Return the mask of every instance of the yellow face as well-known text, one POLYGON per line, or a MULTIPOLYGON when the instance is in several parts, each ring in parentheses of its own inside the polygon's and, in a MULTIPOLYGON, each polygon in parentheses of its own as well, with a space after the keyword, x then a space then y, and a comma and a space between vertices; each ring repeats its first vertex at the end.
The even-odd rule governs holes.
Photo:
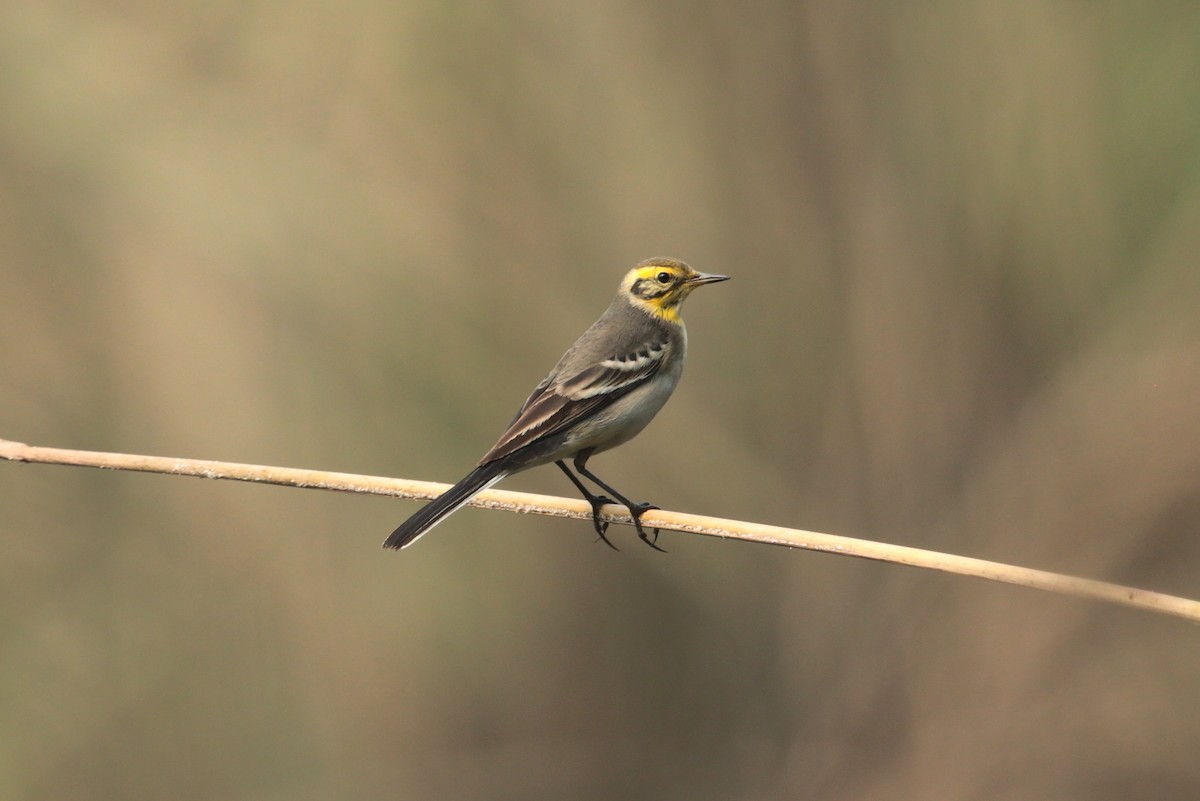
POLYGON ((679 320, 678 307, 692 290, 701 285, 727 280, 727 276, 703 274, 694 270, 684 262, 673 259, 658 258, 644 261, 632 269, 623 279, 622 290, 632 303, 661 318, 674 322, 679 320))

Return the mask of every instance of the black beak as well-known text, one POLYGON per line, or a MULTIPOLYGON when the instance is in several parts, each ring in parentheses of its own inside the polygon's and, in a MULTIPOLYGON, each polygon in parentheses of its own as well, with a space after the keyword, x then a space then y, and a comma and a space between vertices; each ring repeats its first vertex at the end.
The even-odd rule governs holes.
POLYGON ((690 278, 685 282, 687 286, 694 287, 707 284, 720 282, 729 280, 731 276, 699 273, 690 278))

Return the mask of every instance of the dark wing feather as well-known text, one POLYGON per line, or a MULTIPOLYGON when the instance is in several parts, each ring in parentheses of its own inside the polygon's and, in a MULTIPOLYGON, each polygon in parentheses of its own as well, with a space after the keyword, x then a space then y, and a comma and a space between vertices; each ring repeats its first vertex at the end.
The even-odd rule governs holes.
POLYGON ((603 409, 655 375, 664 361, 668 342, 664 340, 636 353, 602 360, 571 376, 549 377, 535 388, 516 417, 493 448, 480 461, 480 465, 506 456, 542 437, 557 434, 573 424, 603 409))

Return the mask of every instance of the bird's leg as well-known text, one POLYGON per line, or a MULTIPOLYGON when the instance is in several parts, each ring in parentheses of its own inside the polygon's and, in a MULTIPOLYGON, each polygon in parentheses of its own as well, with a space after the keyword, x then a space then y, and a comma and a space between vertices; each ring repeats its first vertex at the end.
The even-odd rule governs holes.
POLYGON ((648 503, 635 503, 626 498, 591 472, 586 469, 586 462, 591 453, 584 451, 577 455, 573 461, 576 470, 581 474, 603 489, 612 494, 621 504, 626 506, 629 511, 640 539, 650 547, 661 552, 667 552, 656 544, 658 530, 656 527, 654 540, 650 539, 643 528, 640 517, 647 511, 659 509, 656 505, 648 503))
POLYGON ((611 498, 595 495, 576 477, 562 460, 554 462, 566 475, 581 493, 591 506, 594 527, 600 539, 604 541, 607 545, 615 550, 619 550, 606 536, 606 531, 610 523, 600 520, 600 510, 603 505, 615 503, 611 498))

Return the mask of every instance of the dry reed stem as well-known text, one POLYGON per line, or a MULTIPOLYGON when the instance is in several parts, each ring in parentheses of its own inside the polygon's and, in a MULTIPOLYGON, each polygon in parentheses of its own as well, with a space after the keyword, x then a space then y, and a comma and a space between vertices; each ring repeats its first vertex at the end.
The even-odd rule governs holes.
MULTIPOLYGON (((921 549, 816 532, 660 510, 643 514, 643 523, 648 527, 798 548, 912 566, 1007 583, 1126 606, 1200 622, 1200 601, 1089 579, 921 549)), ((445 484, 303 469, 191 459, 72 450, 36 446, 0 439, 0 459, 20 462, 68 465, 234 480, 429 500, 449 489, 445 484)), ((489 489, 469 503, 474 507, 579 519, 591 519, 590 505, 581 500, 489 489)), ((623 507, 613 505, 601 517, 613 523, 632 523, 623 507)))

